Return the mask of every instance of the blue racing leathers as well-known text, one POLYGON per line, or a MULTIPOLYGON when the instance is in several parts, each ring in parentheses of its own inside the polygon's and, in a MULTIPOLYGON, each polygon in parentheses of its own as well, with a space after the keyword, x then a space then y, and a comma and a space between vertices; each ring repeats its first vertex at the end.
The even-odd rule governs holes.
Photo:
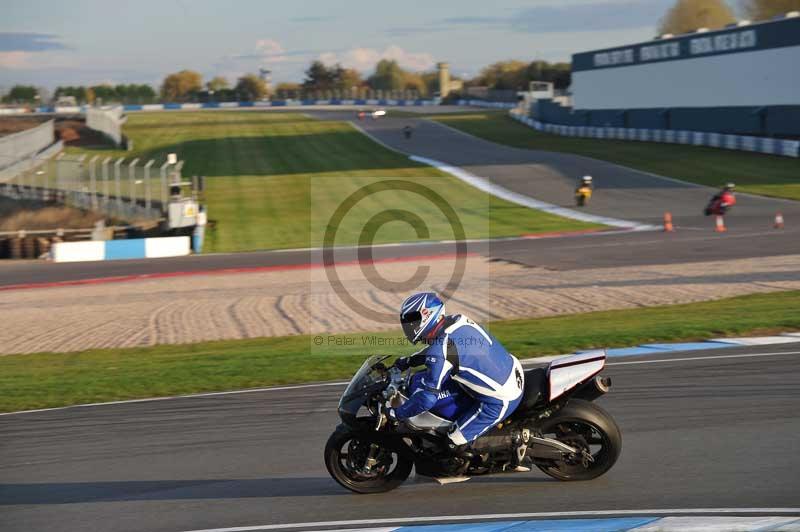
POLYGON ((461 445, 472 441, 511 415, 520 402, 524 385, 524 374, 520 362, 504 348, 498 340, 469 318, 462 316, 448 316, 440 332, 423 351, 411 358, 411 366, 423 358, 427 370, 421 380, 421 385, 406 402, 395 410, 394 415, 399 420, 411 418, 434 407, 444 385, 450 380, 455 381, 475 400, 473 406, 460 414, 450 435, 452 442, 461 445))

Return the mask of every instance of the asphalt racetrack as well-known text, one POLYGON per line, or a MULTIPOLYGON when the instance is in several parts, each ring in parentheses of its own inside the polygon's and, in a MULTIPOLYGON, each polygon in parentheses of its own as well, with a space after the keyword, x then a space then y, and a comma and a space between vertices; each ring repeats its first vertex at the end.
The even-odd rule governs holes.
POLYGON ((212 528, 359 519, 499 513, 704 508, 795 508, 800 487, 800 455, 797 438, 800 428, 800 344, 611 358, 604 373, 613 379, 613 390, 599 402, 616 418, 623 432, 623 451, 619 462, 607 475, 591 482, 560 483, 536 471, 476 478, 462 484, 440 486, 427 480, 413 479, 393 493, 370 496, 351 495, 328 477, 322 459, 324 442, 337 423, 336 404, 343 385, 317 386, 58 410, 0 416, 0 530, 6 532, 35 530, 82 531, 90 530, 174 532, 212 528))
MULTIPOLYGON (((519 239, 469 243, 468 251, 532 266, 556 269, 706 261, 800 253, 800 202, 738 194, 738 204, 726 219, 729 232, 715 233, 713 219, 702 215, 703 207, 715 190, 652 175, 574 155, 511 148, 482 140, 428 120, 413 118, 390 118, 354 122, 381 142, 394 149, 462 167, 507 189, 558 205, 571 207, 572 192, 578 175, 594 175, 597 189, 587 213, 658 225, 665 211, 673 213, 676 232, 615 232, 611 234, 572 236, 567 238, 519 239), (775 212, 782 212, 786 221, 786 229, 772 229, 775 212), (416 130, 411 140, 403 139, 402 128, 411 124, 416 130)), ((320 253, 300 250, 206 255, 168 259, 113 261, 77 264, 55 264, 38 261, 15 261, 0 265, 0 286, 150 274, 292 265, 320 262, 320 253)), ((453 253, 455 248, 453 244, 417 243, 406 245, 374 248, 374 258, 408 257, 453 253)), ((315 111, 308 112, 318 119, 354 120, 354 111, 315 111)), ((354 260, 360 257, 356 249, 339 254, 340 260, 354 260)))

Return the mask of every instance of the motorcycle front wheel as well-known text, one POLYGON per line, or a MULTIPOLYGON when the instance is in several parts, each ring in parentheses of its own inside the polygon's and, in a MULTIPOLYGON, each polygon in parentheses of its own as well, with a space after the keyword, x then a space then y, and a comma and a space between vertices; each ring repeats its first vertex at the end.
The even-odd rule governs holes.
POLYGON ((568 404, 545 422, 540 429, 544 437, 558 440, 582 451, 582 456, 576 459, 556 461, 548 464, 536 464, 544 473, 559 480, 588 480, 596 478, 607 472, 616 462, 622 450, 622 438, 620 430, 613 418, 603 409, 594 403, 573 398, 568 404))
POLYGON ((405 481, 411 472, 414 463, 403 458, 395 452, 382 448, 376 443, 361 439, 345 428, 339 428, 329 438, 325 448, 325 463, 328 471, 334 480, 344 487, 354 492, 363 494, 387 492, 397 487, 405 481))

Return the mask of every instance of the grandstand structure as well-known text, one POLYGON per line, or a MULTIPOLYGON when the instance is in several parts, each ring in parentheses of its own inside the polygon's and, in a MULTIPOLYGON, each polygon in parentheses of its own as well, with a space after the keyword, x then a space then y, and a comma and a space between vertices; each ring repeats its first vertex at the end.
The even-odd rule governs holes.
POLYGON ((572 107, 560 105, 550 100, 539 100, 531 109, 531 117, 542 123, 582 127, 625 128, 668 131, 673 130, 780 138, 800 138, 800 14, 796 12, 762 23, 739 22, 717 31, 700 30, 686 35, 663 35, 653 41, 575 54, 572 59, 572 107))

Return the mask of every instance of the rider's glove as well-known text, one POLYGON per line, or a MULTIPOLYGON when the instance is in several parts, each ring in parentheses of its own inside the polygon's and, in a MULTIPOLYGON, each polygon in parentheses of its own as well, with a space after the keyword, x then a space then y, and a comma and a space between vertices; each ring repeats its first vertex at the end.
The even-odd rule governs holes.
POLYGON ((410 357, 400 357, 395 361, 394 366, 403 371, 407 370, 410 366, 410 357))
POLYGON ((389 408, 380 414, 380 416, 378 419, 376 430, 380 430, 388 425, 393 426, 399 424, 395 414, 394 408, 389 408))

